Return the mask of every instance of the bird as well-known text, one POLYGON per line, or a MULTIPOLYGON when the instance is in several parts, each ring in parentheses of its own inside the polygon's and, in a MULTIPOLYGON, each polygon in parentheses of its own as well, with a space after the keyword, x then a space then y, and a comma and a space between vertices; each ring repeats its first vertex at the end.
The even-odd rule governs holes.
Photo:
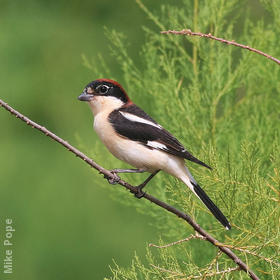
POLYGON ((78 100, 87 102, 89 105, 94 117, 93 127, 99 137, 108 150, 118 159, 127 163, 136 169, 114 169, 110 171, 116 176, 113 181, 108 179, 110 183, 117 183, 119 173, 140 173, 147 172, 152 174, 141 184, 137 188, 137 192, 136 197, 141 198, 144 194, 143 189, 152 178, 160 171, 165 172, 177 178, 185 184, 204 204, 221 224, 228 230, 231 228, 229 221, 203 190, 194 178, 185 164, 185 159, 210 169, 212 168, 195 157, 169 132, 165 129, 139 107, 133 103, 122 86, 116 81, 109 79, 98 79, 87 84, 82 93, 78 96, 78 100))

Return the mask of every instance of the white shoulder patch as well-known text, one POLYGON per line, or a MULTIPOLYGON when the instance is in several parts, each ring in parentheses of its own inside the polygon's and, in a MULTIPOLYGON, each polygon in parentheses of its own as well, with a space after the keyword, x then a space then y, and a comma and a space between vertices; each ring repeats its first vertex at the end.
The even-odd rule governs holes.
POLYGON ((142 118, 130 113, 119 111, 125 118, 131 121, 136 122, 147 124, 151 125, 152 126, 156 127, 160 129, 162 129, 162 127, 161 126, 150 121, 143 118, 142 118))
POLYGON ((167 147, 165 145, 160 143, 156 141, 149 141, 148 140, 147 145, 153 148, 160 149, 165 149, 166 151, 167 147))

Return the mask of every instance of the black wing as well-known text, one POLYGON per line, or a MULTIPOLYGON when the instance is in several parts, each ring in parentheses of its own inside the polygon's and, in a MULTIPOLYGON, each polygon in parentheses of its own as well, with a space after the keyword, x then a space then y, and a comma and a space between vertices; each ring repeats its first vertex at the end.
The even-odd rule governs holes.
POLYGON ((145 112, 135 105, 130 105, 130 106, 121 108, 121 109, 113 111, 109 116, 109 120, 116 132, 122 136, 132 140, 137 141, 148 147, 148 148, 161 150, 173 155, 189 160, 206 167, 210 169, 212 168, 193 156, 192 154, 188 152, 180 142, 166 130, 159 125, 149 116, 145 112), (134 116, 139 117, 149 122, 147 123, 136 121, 125 117, 125 113, 128 113, 134 116))

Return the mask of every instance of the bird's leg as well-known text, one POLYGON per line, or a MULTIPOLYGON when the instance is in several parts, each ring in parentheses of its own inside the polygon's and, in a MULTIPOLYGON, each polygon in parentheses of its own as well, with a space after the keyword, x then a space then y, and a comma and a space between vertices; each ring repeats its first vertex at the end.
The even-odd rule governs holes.
POLYGON ((140 173, 147 172, 143 169, 112 169, 111 172, 114 173, 140 173))
POLYGON ((143 197, 145 193, 142 190, 148 183, 160 170, 158 170, 156 171, 149 176, 145 181, 136 187, 137 189, 137 193, 135 193, 135 196, 140 199, 141 198, 143 197))
POLYGON ((120 173, 142 173, 146 171, 143 169, 113 169, 109 171, 114 174, 114 178, 110 178, 106 176, 104 176, 108 181, 111 184, 117 184, 119 182, 120 178, 117 174, 120 173))

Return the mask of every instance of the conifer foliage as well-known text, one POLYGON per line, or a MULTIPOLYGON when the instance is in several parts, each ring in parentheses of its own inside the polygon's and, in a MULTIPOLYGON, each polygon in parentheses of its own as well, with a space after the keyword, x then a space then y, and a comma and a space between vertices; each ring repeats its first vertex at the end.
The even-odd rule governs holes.
MULTIPOLYGON (((215 1, 182 0, 163 6, 157 11, 149 11, 140 0, 136 1, 151 21, 151 27, 143 27, 147 38, 139 55, 142 63, 137 65, 129 56, 124 36, 115 31, 106 31, 112 46, 112 54, 118 61, 123 71, 124 85, 134 102, 142 107, 161 124, 173 133, 192 153, 212 167, 212 171, 194 164, 187 163, 200 184, 230 220, 232 225, 232 230, 226 232, 220 225, 184 185, 167 175, 159 175, 147 190, 161 199, 191 215, 199 224, 231 249, 262 279, 280 279, 280 141, 279 137, 280 129, 279 109, 280 105, 280 66, 264 57, 237 47, 224 44, 203 38, 160 34, 160 31, 172 29, 176 30, 189 29, 196 32, 210 33, 216 36, 248 45, 278 58, 280 57, 279 39, 280 35, 280 7, 278 1, 261 1, 262 8, 270 14, 269 21, 251 19, 251 11, 246 9, 246 4, 239 1, 213 0, 215 1)), ((248 279, 247 275, 239 270, 235 263, 199 237, 185 223, 144 201, 124 200, 139 209, 142 213, 153 217, 154 221, 153 226, 158 229, 158 243, 147 247, 146 259, 140 258, 136 254, 129 267, 121 268, 115 263, 112 267, 112 275, 109 279, 248 279)))

